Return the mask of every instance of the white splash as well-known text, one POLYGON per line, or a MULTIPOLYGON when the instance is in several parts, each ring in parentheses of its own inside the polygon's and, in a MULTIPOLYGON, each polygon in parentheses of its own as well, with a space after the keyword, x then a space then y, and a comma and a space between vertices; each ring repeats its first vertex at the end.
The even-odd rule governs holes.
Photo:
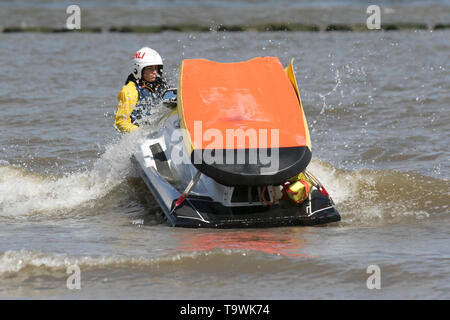
POLYGON ((131 156, 143 135, 143 131, 125 135, 107 147, 105 152, 94 164, 93 168, 88 171, 69 174, 63 177, 57 178, 36 174, 16 166, 10 166, 0 167, 0 216, 22 217, 38 213, 42 214, 58 212, 63 212, 68 209, 85 205, 90 201, 102 197, 132 174, 131 156))

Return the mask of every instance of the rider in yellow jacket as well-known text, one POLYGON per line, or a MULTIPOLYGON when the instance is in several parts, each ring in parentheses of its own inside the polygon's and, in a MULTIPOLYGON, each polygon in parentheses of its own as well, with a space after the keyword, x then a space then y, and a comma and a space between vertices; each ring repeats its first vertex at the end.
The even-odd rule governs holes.
POLYGON ((147 47, 144 47, 135 54, 133 61, 133 68, 132 72, 128 77, 124 85, 118 95, 118 103, 115 118, 115 127, 122 132, 131 132, 139 128, 140 121, 142 117, 149 114, 151 107, 160 101, 163 93, 168 86, 162 75, 163 64, 161 56, 154 50, 147 47))

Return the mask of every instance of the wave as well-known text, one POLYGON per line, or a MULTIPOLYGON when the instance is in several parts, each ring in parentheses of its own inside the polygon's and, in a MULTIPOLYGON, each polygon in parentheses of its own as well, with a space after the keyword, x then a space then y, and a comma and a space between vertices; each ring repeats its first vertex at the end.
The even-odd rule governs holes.
POLYGON ((105 257, 91 257, 87 256, 83 257, 76 257, 65 254, 50 254, 34 251, 22 250, 18 251, 7 251, 0 255, 0 275, 3 274, 17 273, 26 269, 32 268, 37 268, 50 269, 55 271, 60 270, 65 270, 67 267, 76 265, 81 268, 117 266, 144 265, 150 265, 154 264, 154 260, 151 259, 115 256, 105 257))
POLYGON ((131 164, 130 158, 142 134, 123 135, 120 140, 112 143, 106 149, 105 153, 97 160, 90 171, 70 173, 62 177, 56 177, 32 172, 19 166, 0 164, 0 216, 18 218, 45 214, 68 213, 71 209, 92 204, 92 202, 105 196, 129 177, 134 176, 133 168, 131 164))
POLYGON ((158 257, 139 257, 112 255, 110 256, 83 256, 81 257, 71 256, 67 254, 47 253, 22 249, 18 251, 8 250, 0 255, 0 277, 4 276, 8 277, 15 274, 24 273, 32 273, 38 270, 44 271, 66 272, 67 268, 71 266, 77 266, 82 270, 106 268, 148 268, 165 273, 172 268, 216 270, 233 263, 239 263, 241 271, 250 271, 256 269, 255 263, 259 264, 258 270, 272 270, 274 264, 279 264, 281 259, 284 266, 289 265, 293 268, 297 265, 295 261, 285 256, 271 255, 266 253, 249 250, 239 249, 223 249, 218 248, 210 250, 179 252, 158 257), (274 259, 267 259, 268 255, 274 257, 274 259), (246 258, 242 260, 243 255, 246 258))
MULTIPOLYGON (((63 253, 47 253, 22 249, 18 251, 10 250, 0 254, 0 279, 11 281, 19 279, 23 284, 29 277, 33 278, 39 275, 50 275, 55 278, 67 278, 68 271, 72 270, 75 265, 83 275, 93 271, 108 272, 122 270, 128 273, 138 274, 142 272, 146 274, 151 271, 152 276, 169 275, 181 272, 188 274, 193 272, 221 274, 227 274, 232 270, 239 270, 240 274, 275 274, 280 273, 303 274, 307 273, 311 277, 333 282, 337 278, 349 281, 364 270, 360 265, 349 265, 347 259, 338 254, 334 254, 316 257, 304 257, 300 259, 282 255, 276 255, 254 250, 214 248, 210 250, 186 252, 175 252, 156 257, 112 255, 108 256, 73 256, 63 253)), ((382 255, 377 257, 379 262, 383 265, 384 272, 395 278, 401 277, 405 272, 420 276, 429 277, 429 271, 421 267, 420 261, 427 259, 437 266, 445 264, 447 257, 423 256, 411 256, 415 269, 405 268, 405 263, 382 255)), ((362 277, 361 283, 365 283, 366 278, 362 277)), ((440 268, 445 273, 444 269, 440 268)))
POLYGON ((399 172, 388 170, 377 170, 361 169, 349 171, 335 168, 327 163, 316 160, 310 164, 310 171, 314 173, 325 186, 334 200, 342 218, 341 225, 369 225, 389 223, 395 223, 405 219, 420 220, 449 213, 448 203, 449 189, 449 180, 442 180, 409 172, 399 172))

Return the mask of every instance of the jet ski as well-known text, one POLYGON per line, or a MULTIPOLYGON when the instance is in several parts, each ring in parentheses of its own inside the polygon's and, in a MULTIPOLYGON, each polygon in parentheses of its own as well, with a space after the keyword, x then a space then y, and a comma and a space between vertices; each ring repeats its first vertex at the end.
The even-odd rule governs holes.
POLYGON ((160 206, 165 222, 173 227, 240 228, 319 225, 340 221, 340 216, 324 186, 306 169, 312 157, 310 136, 293 68, 293 60, 285 69, 277 57, 258 57, 247 61, 232 63, 221 63, 203 59, 184 59, 179 70, 177 87, 166 91, 163 98, 164 103, 173 107, 173 111, 164 119, 160 129, 148 134, 141 142, 132 158, 143 180, 160 206))

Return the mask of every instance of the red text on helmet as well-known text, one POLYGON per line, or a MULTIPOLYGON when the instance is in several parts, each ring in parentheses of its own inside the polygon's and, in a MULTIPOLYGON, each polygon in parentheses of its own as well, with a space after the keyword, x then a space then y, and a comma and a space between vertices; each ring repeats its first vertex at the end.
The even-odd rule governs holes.
POLYGON ((136 59, 143 59, 146 53, 147 52, 142 52, 138 51, 135 56, 136 59))

